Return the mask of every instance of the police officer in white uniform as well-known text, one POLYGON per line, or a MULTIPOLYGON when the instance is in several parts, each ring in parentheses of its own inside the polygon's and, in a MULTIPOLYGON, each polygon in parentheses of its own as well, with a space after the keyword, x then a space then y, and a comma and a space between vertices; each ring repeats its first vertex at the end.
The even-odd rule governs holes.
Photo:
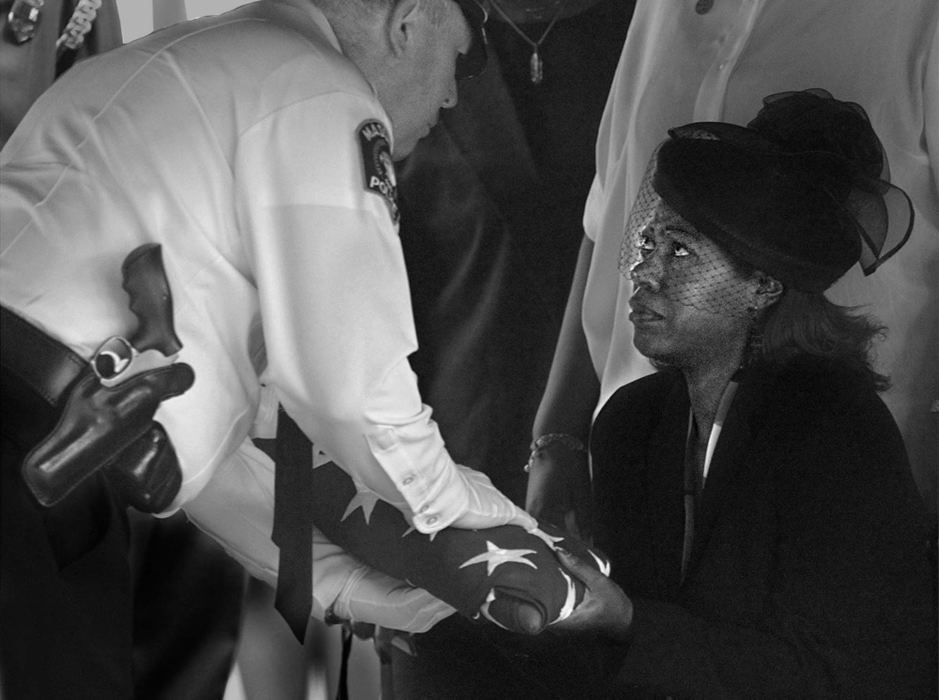
MULTIPOLYGON (((536 522, 490 485, 486 477, 452 462, 406 360, 416 347, 407 280, 397 233, 394 167, 435 124, 440 109, 457 104, 456 77, 479 68, 482 12, 472 0, 263 0, 223 15, 179 24, 77 66, 39 100, 1 152, 0 296, 5 316, 30 329, 23 348, 12 347, 20 335, 5 332, 4 357, 16 355, 21 374, 43 373, 32 330, 63 345, 78 359, 101 358, 101 343, 112 336, 129 337, 145 322, 122 288, 122 260, 139 245, 159 243, 178 347, 136 348, 115 361, 120 365, 179 351, 163 369, 147 369, 125 383, 156 407, 155 422, 164 429, 181 472, 178 488, 157 487, 151 509, 166 514, 193 504, 192 517, 257 573, 276 577, 276 548, 253 525, 271 520, 270 465, 249 443, 265 384, 321 455, 338 463, 360 484, 401 509, 420 532, 516 524, 532 530, 536 522), (212 480, 208 501, 196 499, 212 480)), ((315 568, 314 609, 357 600, 356 588, 371 582, 402 595, 402 589, 330 549, 317 555, 333 565, 315 568)), ((389 605, 392 617, 373 620, 396 627, 423 629, 452 610, 420 591, 403 591, 413 605, 389 605)))

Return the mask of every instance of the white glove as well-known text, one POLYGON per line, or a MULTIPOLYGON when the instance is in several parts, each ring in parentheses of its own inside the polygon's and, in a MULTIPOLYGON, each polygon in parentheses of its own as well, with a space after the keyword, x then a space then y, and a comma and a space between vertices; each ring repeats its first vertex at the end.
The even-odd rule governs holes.
MULTIPOLYGON (((465 501, 460 509, 457 516, 449 525, 464 529, 481 529, 509 524, 517 525, 529 532, 538 526, 537 521, 525 511, 517 506, 494 486, 488 476, 481 472, 461 465, 456 465, 456 485, 461 491, 465 501)), ((420 518, 414 518, 417 529, 421 530, 417 522, 420 518)))
POLYGON ((414 587, 369 567, 363 565, 352 573, 331 607, 332 613, 340 619, 355 622, 372 623, 386 628, 415 633, 426 632, 438 622, 455 613, 456 609, 450 606, 423 589, 414 587))

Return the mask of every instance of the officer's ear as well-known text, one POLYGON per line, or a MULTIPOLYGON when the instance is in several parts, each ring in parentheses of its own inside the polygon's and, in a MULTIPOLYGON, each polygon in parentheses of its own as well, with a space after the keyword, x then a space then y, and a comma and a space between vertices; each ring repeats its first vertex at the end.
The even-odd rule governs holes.
POLYGON ((391 9, 388 25, 389 44, 394 55, 399 56, 412 46, 422 31, 427 31, 429 27, 424 6, 421 0, 399 0, 391 9))

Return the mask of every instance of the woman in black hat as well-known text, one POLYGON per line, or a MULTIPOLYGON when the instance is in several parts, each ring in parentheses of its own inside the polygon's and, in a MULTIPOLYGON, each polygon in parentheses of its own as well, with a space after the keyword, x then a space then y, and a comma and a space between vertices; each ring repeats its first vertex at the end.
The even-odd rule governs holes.
POLYGON ((889 184, 881 146, 862 109, 815 90, 771 96, 747 128, 721 123, 697 123, 674 129, 655 153, 628 223, 619 267, 634 287, 630 302, 635 344, 661 371, 620 388, 596 416, 591 442, 598 545, 612 560, 612 580, 583 567, 575 557, 560 556, 590 589, 584 602, 557 630, 592 633, 607 640, 615 687, 607 696, 744 697, 936 697, 935 563, 930 561, 931 536, 898 429, 877 393, 888 384, 871 362, 871 344, 883 330, 874 320, 827 301, 823 291, 857 261, 870 273, 904 243, 912 224, 912 207, 903 191, 889 184))

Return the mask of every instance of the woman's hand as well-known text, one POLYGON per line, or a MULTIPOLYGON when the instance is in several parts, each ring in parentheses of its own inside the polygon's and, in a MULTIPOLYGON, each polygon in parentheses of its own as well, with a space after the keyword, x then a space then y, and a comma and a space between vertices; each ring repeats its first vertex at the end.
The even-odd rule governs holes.
POLYGON ((552 624, 548 629, 566 633, 581 633, 585 632, 598 633, 620 643, 628 641, 633 615, 633 604, 620 587, 609 578, 573 555, 557 547, 556 553, 565 569, 585 584, 587 590, 582 601, 567 618, 552 624))

